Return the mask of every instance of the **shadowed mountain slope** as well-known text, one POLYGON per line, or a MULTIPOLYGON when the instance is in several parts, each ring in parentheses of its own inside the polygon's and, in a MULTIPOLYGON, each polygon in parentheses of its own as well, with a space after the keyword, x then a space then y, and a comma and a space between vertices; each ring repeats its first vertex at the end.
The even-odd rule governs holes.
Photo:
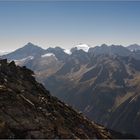
POLYGON ((76 65, 73 60, 72 66, 69 61, 69 67, 62 67, 58 72, 47 78, 44 82, 46 87, 51 90, 52 94, 56 96, 67 103, 71 105, 75 108, 81 111, 85 114, 91 119, 95 120, 95 121, 108 127, 115 130, 126 133, 132 133, 139 136, 139 122, 140 117, 139 116, 139 102, 140 68, 140 61, 130 57, 111 56, 105 55, 98 56, 92 57, 90 61, 86 65, 81 65, 77 63, 79 67, 76 71, 75 69, 76 65), (129 101, 135 98, 132 102, 129 101), (115 117, 119 115, 121 117, 115 117), (134 127, 137 126, 137 128, 134 127))

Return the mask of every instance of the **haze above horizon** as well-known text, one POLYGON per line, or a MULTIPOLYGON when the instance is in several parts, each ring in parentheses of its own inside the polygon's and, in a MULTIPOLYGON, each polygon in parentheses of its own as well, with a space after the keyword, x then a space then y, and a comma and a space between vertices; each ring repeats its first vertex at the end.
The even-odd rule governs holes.
POLYGON ((28 42, 31 42, 44 48, 59 46, 63 48, 71 48, 80 43, 90 44, 92 46, 103 44, 114 44, 129 45, 135 43, 140 44, 140 40, 139 38, 140 34, 139 29, 140 31, 140 2, 138 1, 132 2, 134 1, 114 1, 86 1, 78 1, 76 2, 72 1, 66 2, 68 1, 40 1, 42 2, 36 1, 11 1, 1 2, 0 3, 0 16, 1 20, 0 25, 0 50, 5 51, 11 51, 23 46, 28 42))

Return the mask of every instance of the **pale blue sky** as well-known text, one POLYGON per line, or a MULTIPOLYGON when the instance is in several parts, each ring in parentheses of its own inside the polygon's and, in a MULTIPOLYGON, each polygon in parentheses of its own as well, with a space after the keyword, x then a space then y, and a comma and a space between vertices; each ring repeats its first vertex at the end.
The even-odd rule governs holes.
POLYGON ((84 43, 89 44, 92 46, 99 45, 104 43, 109 44, 119 44, 126 45, 136 43, 140 44, 140 2, 138 1, 133 2, 131 1, 124 2, 120 1, 102 1, 98 2, 94 1, 76 1, 78 2, 72 1, 67 2, 65 1, 60 2, 60 1, 55 2, 43 1, 42 2, 36 1, 8 2, 0 2, 0 50, 5 51, 10 51, 23 46, 28 42, 31 42, 35 44, 39 45, 44 48, 51 47, 60 46, 64 48, 70 48, 80 43, 84 43))

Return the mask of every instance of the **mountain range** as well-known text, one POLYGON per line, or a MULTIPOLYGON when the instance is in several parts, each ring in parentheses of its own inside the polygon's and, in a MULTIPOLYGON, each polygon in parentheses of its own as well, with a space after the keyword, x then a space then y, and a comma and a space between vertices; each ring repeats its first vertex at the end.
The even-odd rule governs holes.
POLYGON ((6 59, 0 61, 0 119, 0 138, 16 138, 21 139, 25 138, 29 139, 36 138, 49 138, 53 139, 64 138, 74 138, 72 139, 81 138, 111 138, 112 136, 110 132, 105 128, 94 123, 89 121, 80 114, 56 98, 51 96, 49 92, 40 84, 36 82, 34 77, 31 75, 35 74, 30 70, 25 67, 16 66, 14 62, 7 63, 6 59))
POLYGON ((94 122, 89 120, 80 113, 70 107, 55 97, 51 96, 50 92, 44 88, 42 84, 38 83, 35 79, 34 72, 28 69, 24 66, 22 67, 16 66, 14 61, 8 62, 7 63, 7 59, 1 59, 0 62, 0 138, 3 139, 90 139, 100 139, 123 138, 136 138, 135 136, 127 134, 123 134, 113 131, 102 126, 94 122))
POLYGON ((6 58, 9 62, 14 60, 17 65, 24 66, 24 65, 34 71, 37 81, 41 82, 46 88, 46 89, 50 90, 52 95, 57 97, 66 103, 85 114, 89 118, 100 124, 105 126, 110 129, 124 133, 130 133, 140 137, 139 131, 140 129, 140 87, 140 46, 136 44, 125 47, 118 45, 111 45, 109 46, 105 44, 101 45, 102 46, 90 47, 85 44, 81 44, 70 50, 66 50, 59 47, 44 49, 35 45, 31 43, 29 43, 23 47, 8 54, 1 56, 2 59, 6 58))

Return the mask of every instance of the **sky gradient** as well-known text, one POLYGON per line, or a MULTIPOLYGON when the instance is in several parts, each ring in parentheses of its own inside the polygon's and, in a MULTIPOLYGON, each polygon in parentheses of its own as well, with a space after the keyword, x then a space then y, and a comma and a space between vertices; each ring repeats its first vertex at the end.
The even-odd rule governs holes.
POLYGON ((27 42, 31 42, 44 48, 59 46, 65 48, 70 48, 80 43, 85 43, 91 46, 99 45, 104 43, 109 44, 119 44, 127 46, 127 45, 135 43, 140 44, 140 1, 131 2, 133 1, 98 1, 100 2, 94 1, 68 1, 70 2, 64 1, 51 1, 53 2, 45 1, 40 2, 36 1, 8 2, 4 2, 0 1, 0 51, 11 51, 20 47, 24 46, 27 42))

